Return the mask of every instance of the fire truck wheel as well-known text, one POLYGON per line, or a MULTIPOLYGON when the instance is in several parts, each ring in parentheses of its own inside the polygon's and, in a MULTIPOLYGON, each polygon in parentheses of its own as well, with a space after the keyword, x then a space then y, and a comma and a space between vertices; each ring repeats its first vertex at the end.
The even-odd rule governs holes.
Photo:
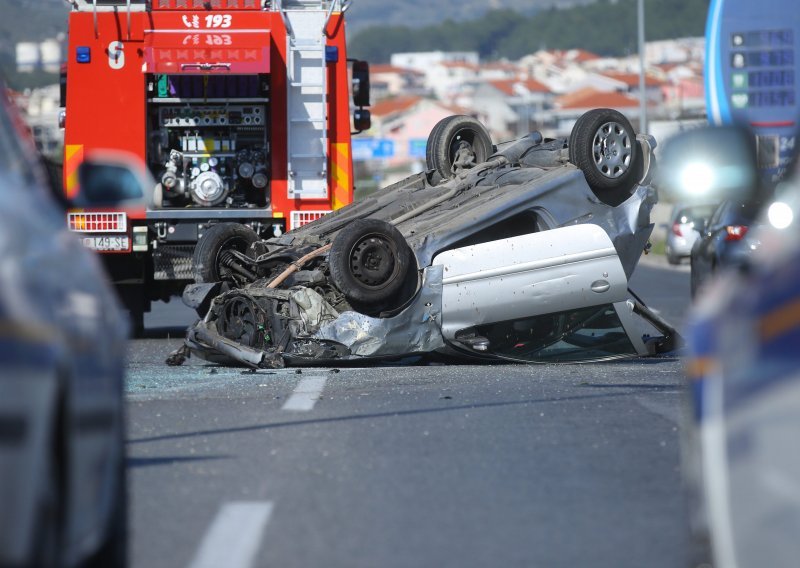
POLYGON ((333 283, 344 295, 351 304, 362 307, 357 311, 380 311, 395 308, 394 300, 401 301, 399 294, 409 273, 415 266, 415 259, 412 251, 402 235, 393 225, 381 220, 367 218, 356 220, 340 231, 333 241, 329 257, 330 276, 333 283))
POLYGON ((193 268, 195 283, 210 283, 228 279, 231 275, 230 270, 224 264, 224 252, 234 250, 245 253, 252 244, 260 238, 251 228, 238 223, 217 223, 208 228, 199 240, 195 249, 193 257, 193 268))
POLYGON ((600 108, 588 111, 578 118, 569 136, 569 160, 582 170, 589 186, 601 199, 606 192, 628 193, 641 177, 642 167, 638 162, 642 160, 641 152, 633 129, 627 118, 616 110, 600 108))
POLYGON ((454 115, 443 119, 434 126, 428 138, 426 148, 426 162, 428 169, 436 170, 444 179, 448 179, 461 172, 485 161, 493 154, 494 148, 489 133, 481 123, 472 117, 463 115, 454 115))

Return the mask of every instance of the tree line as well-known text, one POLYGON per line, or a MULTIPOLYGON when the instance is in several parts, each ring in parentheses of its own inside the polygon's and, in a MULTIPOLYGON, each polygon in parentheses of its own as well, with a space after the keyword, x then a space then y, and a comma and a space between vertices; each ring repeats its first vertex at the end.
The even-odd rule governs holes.
MULTIPOLYGON (((439 24, 420 28, 393 25, 365 28, 351 37, 348 49, 350 56, 367 60, 373 63, 387 63, 393 53, 424 51, 477 51, 483 59, 491 60, 503 58, 516 59, 541 49, 565 49, 580 48, 605 56, 623 56, 637 52, 637 0, 600 0, 592 4, 565 9, 552 8, 527 16, 512 10, 503 9, 490 11, 478 19, 460 22, 445 20, 439 24)), ((709 0, 644 0, 646 39, 650 41, 703 35, 709 0)))

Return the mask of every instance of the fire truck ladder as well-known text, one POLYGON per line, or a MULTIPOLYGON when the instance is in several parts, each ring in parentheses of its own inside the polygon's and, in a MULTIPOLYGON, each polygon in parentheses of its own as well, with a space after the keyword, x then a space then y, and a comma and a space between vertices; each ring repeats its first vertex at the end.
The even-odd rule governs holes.
POLYGON ((287 32, 287 136, 288 158, 288 192, 290 198, 317 199, 328 197, 328 126, 326 44, 325 28, 337 1, 283 0, 281 9, 287 32))

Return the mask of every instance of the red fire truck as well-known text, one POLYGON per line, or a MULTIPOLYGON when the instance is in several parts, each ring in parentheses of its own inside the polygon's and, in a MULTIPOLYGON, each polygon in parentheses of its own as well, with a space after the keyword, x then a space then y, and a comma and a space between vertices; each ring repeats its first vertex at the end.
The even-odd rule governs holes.
POLYGON ((102 253, 104 262, 138 328, 152 301, 180 293, 185 284, 197 276, 196 250, 214 256, 205 266, 207 280, 213 278, 214 270, 224 270, 224 251, 233 248, 243 252, 256 238, 277 236, 353 201, 351 128, 359 131, 369 127, 369 78, 366 64, 346 58, 344 14, 350 4, 343 0, 70 0, 68 61, 65 67, 63 124, 65 128, 64 191, 72 201, 81 194, 77 169, 85 154, 100 148, 121 150, 140 156, 154 179, 149 204, 136 211, 71 210, 68 215, 69 228, 81 234, 86 245, 102 253))

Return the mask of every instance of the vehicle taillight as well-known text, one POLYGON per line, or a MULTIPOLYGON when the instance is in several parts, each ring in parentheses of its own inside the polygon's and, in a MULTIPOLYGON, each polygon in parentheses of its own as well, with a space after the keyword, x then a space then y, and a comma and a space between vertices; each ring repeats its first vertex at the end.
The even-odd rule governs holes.
POLYGON ((673 234, 679 237, 683 236, 681 229, 681 224, 677 222, 674 222, 672 226, 672 230, 673 234))
POLYGON ((68 226, 71 231, 92 233, 99 232, 127 232, 127 218, 125 213, 121 212, 99 213, 86 213, 70 212, 68 215, 68 226))
POLYGON ((742 239, 746 234, 748 230, 748 226, 727 226, 725 239, 727 241, 737 241, 742 239))

